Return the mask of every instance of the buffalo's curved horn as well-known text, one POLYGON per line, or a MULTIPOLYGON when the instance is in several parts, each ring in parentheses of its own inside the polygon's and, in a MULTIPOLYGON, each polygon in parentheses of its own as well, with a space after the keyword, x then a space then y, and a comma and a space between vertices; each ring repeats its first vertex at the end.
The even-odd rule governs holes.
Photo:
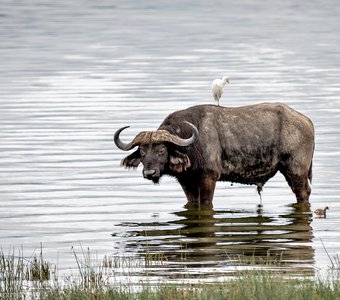
POLYGON ((193 131, 193 135, 189 138, 183 141, 185 143, 187 143, 187 145, 182 145, 184 146, 188 146, 192 144, 197 140, 199 136, 199 132, 196 126, 191 123, 187 121, 185 121, 183 122, 187 124, 191 127, 193 131))
POLYGON ((122 150, 125 151, 127 151, 133 148, 138 145, 143 144, 141 143, 146 143, 150 142, 151 134, 151 132, 148 132, 144 131, 139 133, 130 143, 126 144, 125 143, 121 141, 119 136, 121 132, 127 128, 131 127, 130 126, 126 126, 117 130, 114 135, 114 141, 117 147, 122 150))
POLYGON ((127 128, 131 127, 129 126, 125 126, 121 128, 116 131, 114 135, 114 141, 117 147, 122 150, 127 151, 131 149, 129 144, 126 144, 121 141, 119 137, 120 133, 127 128))
POLYGON ((169 133, 167 130, 158 130, 154 132, 148 131, 144 131, 139 133, 130 143, 126 144, 120 140, 119 136, 122 131, 130 127, 128 126, 122 127, 115 132, 114 137, 114 141, 117 147, 123 151, 127 151, 133 148, 138 145, 142 144, 153 143, 170 142, 176 145, 185 147, 190 145, 194 143, 197 139, 199 135, 198 129, 191 122, 183 121, 186 123, 192 128, 193 132, 192 137, 185 139, 169 133))
POLYGON ((177 135, 174 135, 165 130, 158 130, 152 134, 152 141, 155 142, 170 142, 176 145, 185 147, 190 145, 194 143, 197 139, 199 135, 198 128, 197 130, 196 126, 189 122, 185 121, 183 122, 187 124, 192 128, 193 132, 193 133, 191 137, 186 139, 178 137, 177 135))

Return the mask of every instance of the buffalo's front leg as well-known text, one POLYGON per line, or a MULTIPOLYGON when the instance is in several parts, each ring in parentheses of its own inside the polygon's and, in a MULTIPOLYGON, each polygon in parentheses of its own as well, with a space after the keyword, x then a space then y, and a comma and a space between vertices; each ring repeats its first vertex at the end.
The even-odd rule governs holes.
POLYGON ((214 192, 216 184, 216 180, 206 177, 199 181, 195 181, 182 183, 180 182, 183 190, 187 198, 188 202, 190 202, 211 203, 213 199, 214 192))
POLYGON ((203 203, 210 203, 212 202, 216 184, 216 180, 212 179, 213 178, 205 177, 207 178, 203 178, 201 182, 199 187, 200 195, 200 202, 203 203))
POLYGON ((191 183, 181 183, 182 188, 185 194, 188 201, 189 202, 199 202, 200 200, 200 193, 199 186, 197 183, 193 182, 191 183))

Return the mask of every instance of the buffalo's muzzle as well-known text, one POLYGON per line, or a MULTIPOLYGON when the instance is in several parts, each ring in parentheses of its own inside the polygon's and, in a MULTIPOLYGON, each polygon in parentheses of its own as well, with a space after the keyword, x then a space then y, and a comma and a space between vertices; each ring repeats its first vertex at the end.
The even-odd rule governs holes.
POLYGON ((149 170, 143 170, 143 174, 144 178, 151 180, 155 183, 158 183, 159 179, 160 176, 158 171, 153 169, 149 170))
POLYGON ((156 172, 157 171, 152 169, 150 170, 143 170, 143 174, 144 178, 146 178, 151 179, 154 175, 155 177, 156 172))

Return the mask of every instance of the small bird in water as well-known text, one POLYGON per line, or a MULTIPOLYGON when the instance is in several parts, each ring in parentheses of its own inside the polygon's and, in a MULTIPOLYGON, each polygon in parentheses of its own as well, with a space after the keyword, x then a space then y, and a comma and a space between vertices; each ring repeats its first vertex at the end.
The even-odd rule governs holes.
POLYGON ((221 79, 215 79, 212 84, 212 91, 214 100, 216 101, 218 106, 219 106, 219 100, 221 97, 222 96, 224 87, 226 84, 227 82, 229 85, 229 78, 226 76, 225 76, 221 79))
POLYGON ((314 213, 315 213, 316 217, 321 218, 326 218, 326 210, 327 210, 330 208, 327 206, 323 209, 320 208, 315 210, 314 213))

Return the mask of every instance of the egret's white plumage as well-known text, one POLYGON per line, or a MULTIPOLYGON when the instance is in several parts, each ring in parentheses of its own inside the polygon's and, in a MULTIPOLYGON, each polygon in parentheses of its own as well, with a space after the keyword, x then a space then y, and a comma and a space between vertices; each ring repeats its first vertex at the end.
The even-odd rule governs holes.
POLYGON ((218 106, 219 106, 219 100, 221 97, 223 93, 224 85, 225 87, 226 83, 229 83, 229 78, 225 76, 221 79, 215 79, 212 84, 212 91, 214 100, 216 101, 218 106))

